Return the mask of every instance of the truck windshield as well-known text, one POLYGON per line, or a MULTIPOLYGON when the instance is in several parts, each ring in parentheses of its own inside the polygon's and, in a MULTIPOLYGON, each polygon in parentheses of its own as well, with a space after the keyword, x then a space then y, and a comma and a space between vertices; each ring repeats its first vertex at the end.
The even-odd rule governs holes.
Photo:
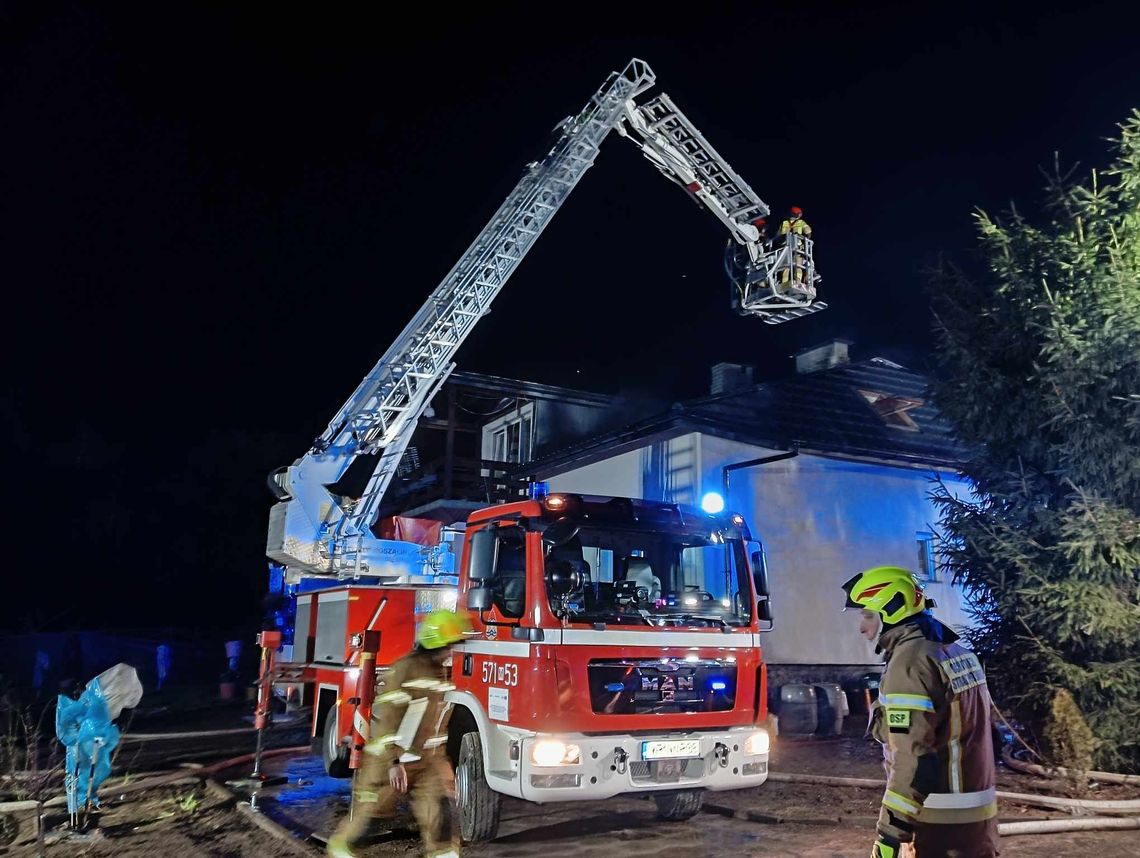
POLYGON ((741 626, 751 622, 752 602, 743 542, 720 531, 679 532, 592 528, 583 525, 573 540, 552 549, 547 556, 547 569, 574 567, 580 581, 569 595, 551 597, 552 611, 573 621, 669 626, 741 626))

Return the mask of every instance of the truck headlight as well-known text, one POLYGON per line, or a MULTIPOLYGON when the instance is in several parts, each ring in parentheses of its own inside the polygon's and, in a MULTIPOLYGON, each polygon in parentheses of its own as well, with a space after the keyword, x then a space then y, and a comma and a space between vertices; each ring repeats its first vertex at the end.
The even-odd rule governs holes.
POLYGON ((556 739, 543 739, 534 744, 530 754, 532 762, 537 766, 548 767, 576 764, 580 762, 580 749, 578 745, 566 743, 556 739))
POLYGON ((767 754, 769 752, 770 744, 768 733, 764 731, 760 731, 750 735, 744 742, 744 749, 746 754, 753 755, 767 754))

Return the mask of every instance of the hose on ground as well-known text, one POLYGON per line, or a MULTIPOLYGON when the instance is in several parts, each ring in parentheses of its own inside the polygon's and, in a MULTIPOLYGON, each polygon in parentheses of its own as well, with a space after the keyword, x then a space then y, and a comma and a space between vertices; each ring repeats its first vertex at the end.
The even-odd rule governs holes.
MULTIPOLYGON (((1014 758, 1004 749, 1002 756, 1004 763, 1012 769, 1023 773, 1036 775, 1044 777, 1070 777, 1070 771, 1062 767, 1051 768, 1021 761, 1014 758)), ((1100 781, 1106 783, 1140 786, 1140 776, 1110 772, 1090 771, 1084 773, 1088 779, 1100 781)))
POLYGON ((254 732, 255 728, 251 725, 246 727, 221 729, 216 730, 172 733, 124 733, 121 738, 121 743, 145 741, 155 741, 179 739, 191 739, 210 738, 229 735, 245 734, 254 732))
POLYGON ((1032 834, 1043 834, 1080 831, 1140 829, 1140 818, 1098 817, 1087 817, 1078 819, 1038 820, 1000 823, 998 827, 999 834, 1004 837, 1032 834))
MULTIPOLYGON (((1049 767, 1017 760, 1007 749, 1003 749, 1002 754, 1003 762, 1011 768, 1021 772, 1050 778, 1070 776, 1069 770, 1063 767, 1049 767)), ((1092 770, 1083 773, 1088 779, 1111 783, 1140 786, 1140 775, 1132 775, 1092 770)), ((996 705, 991 704, 991 709, 1005 725, 1020 744, 1036 758, 1041 760, 1041 755, 1020 736, 996 705)))
MULTIPOLYGON (((1101 800, 1075 799, 1059 796, 1029 794, 998 791, 997 798, 1021 804, 1073 811, 1095 811, 1105 813, 1120 813, 1125 814, 1140 813, 1140 800, 1101 800)), ((776 772, 769 771, 768 780, 775 782, 810 783, 833 786, 840 786, 881 789, 885 787, 885 781, 865 778, 851 778, 776 772)))
MULTIPOLYGON (((195 770, 195 774, 207 776, 254 761, 256 754, 251 753, 221 761, 195 770)), ((260 758, 265 759, 278 756, 286 756, 312 752, 309 745, 304 745, 287 748, 263 750, 260 758)))

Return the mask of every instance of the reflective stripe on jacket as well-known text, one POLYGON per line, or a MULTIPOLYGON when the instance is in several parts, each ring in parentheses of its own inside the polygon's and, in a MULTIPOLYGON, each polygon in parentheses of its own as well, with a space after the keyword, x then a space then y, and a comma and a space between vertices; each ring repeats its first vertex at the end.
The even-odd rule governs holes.
POLYGON ((365 746, 366 753, 382 758, 384 770, 399 761, 408 762, 438 753, 446 746, 451 704, 443 700, 446 692, 455 688, 447 680, 430 652, 415 651, 394 663, 375 699, 373 711, 372 739, 365 746))
POLYGON ((890 747, 890 769, 879 826, 888 831, 900 830, 892 815, 906 823, 957 824, 983 821, 996 815, 995 772, 989 714, 991 704, 984 672, 975 654, 956 642, 957 636, 928 616, 884 630, 879 644, 887 655, 887 665, 880 684, 881 715, 872 723, 876 739, 890 747), (943 632, 943 641, 928 639, 927 630, 936 627, 943 632))

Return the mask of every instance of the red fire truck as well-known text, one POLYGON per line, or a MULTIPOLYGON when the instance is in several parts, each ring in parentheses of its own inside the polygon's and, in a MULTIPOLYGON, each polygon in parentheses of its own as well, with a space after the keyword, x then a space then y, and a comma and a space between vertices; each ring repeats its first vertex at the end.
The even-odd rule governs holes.
POLYGON ((313 704, 313 728, 331 775, 348 776, 351 744, 367 737, 371 698, 360 669, 375 656, 377 686, 383 685, 386 666, 412 648, 418 617, 440 607, 467 606, 477 635, 454 648, 448 752, 455 766, 463 837, 470 842, 495 837, 501 794, 538 802, 588 800, 633 793, 652 793, 662 818, 687 819, 700 809, 703 791, 735 789, 762 784, 767 774, 766 683, 759 634, 771 616, 763 553, 739 514, 713 515, 675 504, 629 499, 558 494, 489 508, 470 515, 464 540, 458 588, 428 584, 336 585, 299 595, 292 662, 279 666, 313 704))

